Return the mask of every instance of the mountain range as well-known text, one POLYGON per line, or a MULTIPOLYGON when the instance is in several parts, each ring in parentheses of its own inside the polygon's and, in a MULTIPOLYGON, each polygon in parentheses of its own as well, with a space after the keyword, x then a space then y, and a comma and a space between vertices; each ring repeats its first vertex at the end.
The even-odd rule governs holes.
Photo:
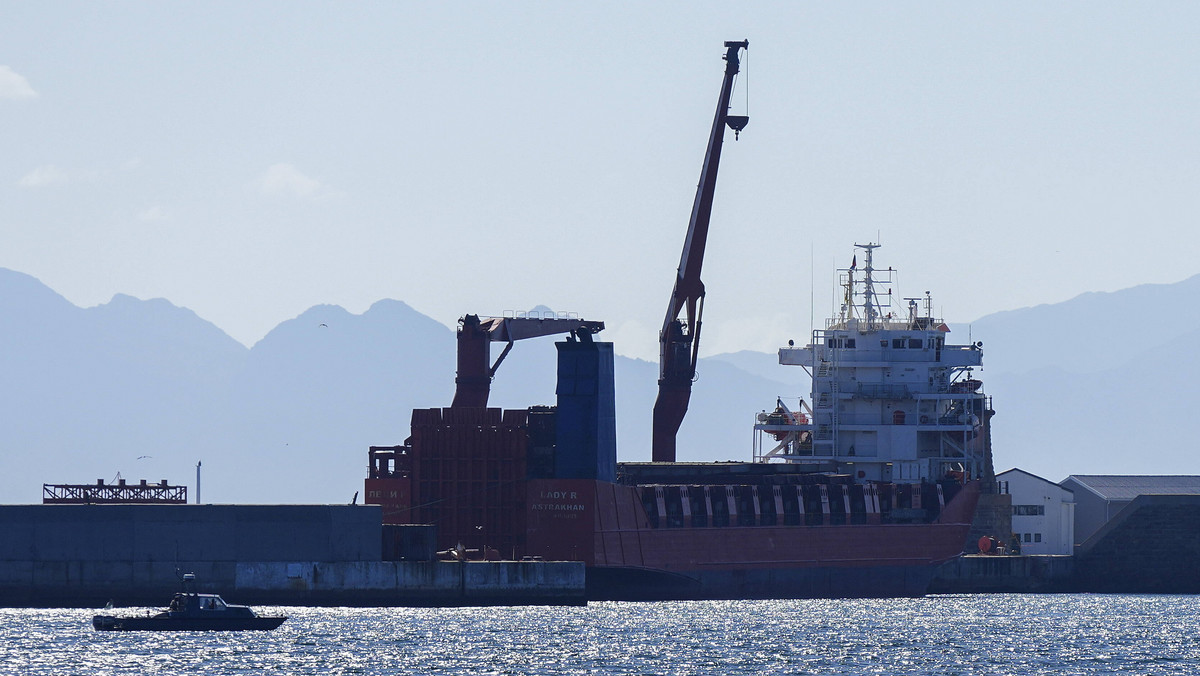
MULTIPOLYGON (((359 316, 331 305, 319 305, 279 325, 249 349, 194 313, 162 299, 140 300, 122 294, 96 307, 78 308, 31 276, 0 268, 0 503, 39 503, 43 484, 146 479, 188 485, 193 501, 199 462, 203 502, 296 503, 351 502, 365 475, 368 446, 403 443, 411 409, 447 406, 454 394, 455 332, 397 300, 380 300, 359 316)), ((1200 289, 1199 275, 1175 284, 1145 285, 1111 293, 1089 293, 1065 302, 993 314, 967 325, 952 325, 951 342, 985 341, 983 378, 994 401, 993 433, 997 470, 1017 466, 1056 481, 1072 473, 1200 473, 1192 429, 1184 425, 1195 402, 1200 365, 1194 346, 1200 338, 1200 318, 1184 311, 1200 289)), ((678 445, 680 460, 749 460, 754 414, 773 407, 777 395, 793 398, 808 393, 808 378, 801 369, 779 366, 771 353, 743 352, 704 357, 678 445)), ((550 337, 520 342, 498 369, 489 404, 510 409, 554 402, 555 352, 550 337)), ((656 394, 657 364, 618 356, 616 367, 619 460, 649 460, 650 411, 656 394)))

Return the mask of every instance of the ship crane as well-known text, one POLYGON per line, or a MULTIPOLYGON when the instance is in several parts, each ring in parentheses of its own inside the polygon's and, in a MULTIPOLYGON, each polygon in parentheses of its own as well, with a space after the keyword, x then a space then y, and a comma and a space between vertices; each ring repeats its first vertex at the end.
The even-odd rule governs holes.
POLYGON ((748 123, 748 117, 728 115, 729 102, 735 78, 739 71, 739 52, 748 48, 748 40, 724 42, 726 67, 701 173, 674 287, 660 334, 660 360, 659 389, 653 413, 652 459, 656 462, 674 462, 676 458, 676 435, 688 408, 692 384, 695 377, 705 288, 700 278, 725 127, 732 128, 737 135, 748 123))
POLYGON ((461 320, 457 336, 457 371, 455 396, 451 408, 474 407, 482 408, 487 406, 491 382, 498 368, 517 340, 568 333, 572 340, 591 341, 593 334, 603 330, 605 323, 574 318, 501 317, 481 319, 478 315, 465 315, 461 320), (494 364, 490 364, 490 346, 491 342, 504 342, 506 345, 494 364))

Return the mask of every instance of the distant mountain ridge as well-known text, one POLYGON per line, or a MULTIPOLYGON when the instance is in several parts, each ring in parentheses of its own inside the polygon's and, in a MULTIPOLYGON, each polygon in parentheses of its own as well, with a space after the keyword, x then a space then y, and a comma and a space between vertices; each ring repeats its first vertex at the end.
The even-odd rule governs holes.
MULTIPOLYGON (((161 480, 194 486, 196 463, 202 461, 204 502, 348 502, 362 486, 368 445, 400 444, 407 436, 411 409, 448 406, 454 389, 455 343, 453 331, 398 300, 381 300, 358 316, 334 305, 317 305, 277 327, 249 349, 211 323, 163 299, 143 300, 120 294, 101 306, 78 308, 31 276, 0 268, 0 502, 38 502, 42 483, 85 483, 116 478, 161 480)), ((985 342, 984 380, 995 404, 994 434, 997 469, 1018 466, 1056 481, 1071 473, 1200 473, 1190 422, 1200 370, 1200 318, 1183 312, 1200 287, 1200 275, 1172 285, 1145 285, 1113 293, 1087 294, 1063 303, 988 315, 970 325, 970 338, 985 342), (1148 319, 1170 316, 1169 327, 1148 319)), ((680 460, 745 460, 750 458, 754 414, 774 406, 776 397, 807 397, 809 382, 802 369, 779 366, 773 353, 741 352, 703 358, 679 442, 680 460)), ((554 403, 555 351, 550 337, 520 342, 497 371, 490 405, 511 408, 554 403)), ((616 366, 619 459, 649 460, 650 414, 656 393, 657 364, 618 356, 616 366)), ((967 342, 966 326, 954 325, 952 342, 967 342)))
POLYGON ((955 340, 966 341, 968 333, 985 343, 985 367, 995 372, 1029 372, 1048 367, 1059 368, 1069 372, 1086 373, 1110 369, 1117 364, 1139 359, 1145 351, 1162 346, 1183 335, 1200 330, 1200 313, 1188 311, 1200 296, 1200 278, 1199 274, 1173 284, 1146 284, 1112 292, 1088 292, 1061 303, 1024 308, 990 314, 969 324, 951 324, 955 340))
MULTIPOLYGON (((99 479, 162 480, 194 486, 196 462, 202 462, 202 498, 207 502, 348 502, 363 483, 368 445, 400 444, 407 437, 411 409, 448 406, 454 390, 455 340, 453 331, 398 300, 380 300, 359 316, 333 305, 317 305, 275 328, 249 349, 206 320, 163 299, 141 300, 120 294, 99 307, 79 308, 28 275, 0 268, 0 330, 4 385, 0 389, 0 502, 38 502, 42 483, 89 483, 99 479)), ((772 406, 778 390, 794 389, 742 372, 718 358, 701 363, 702 387, 698 387, 680 438, 681 459, 749 459, 753 412, 772 406)), ((550 337, 520 342, 503 363, 493 385, 490 405, 511 408, 554 403, 555 351, 550 337)), ((656 391, 657 364, 618 356, 618 442, 622 459, 649 459, 650 413, 656 391)))

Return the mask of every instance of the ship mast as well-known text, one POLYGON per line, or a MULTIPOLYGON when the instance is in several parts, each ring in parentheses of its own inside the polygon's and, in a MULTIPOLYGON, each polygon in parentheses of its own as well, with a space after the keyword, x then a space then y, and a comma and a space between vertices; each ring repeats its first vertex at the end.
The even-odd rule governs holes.
POLYGON ((876 243, 860 244, 855 243, 855 247, 865 249, 865 255, 864 278, 861 283, 863 284, 864 314, 868 330, 876 328, 879 315, 878 302, 875 296, 873 273, 873 250, 881 245, 876 243))

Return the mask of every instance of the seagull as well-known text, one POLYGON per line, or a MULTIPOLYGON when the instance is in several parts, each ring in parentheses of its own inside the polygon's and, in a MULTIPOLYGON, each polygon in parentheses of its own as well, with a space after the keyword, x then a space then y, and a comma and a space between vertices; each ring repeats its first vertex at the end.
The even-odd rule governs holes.
POLYGON ((151 458, 154 456, 146 455, 141 455, 143 456, 139 456, 135 459, 139 460, 144 459, 151 458))
POLYGON ((328 325, 325 323, 321 323, 320 325, 319 323, 319 327, 324 327, 328 328, 328 325))

